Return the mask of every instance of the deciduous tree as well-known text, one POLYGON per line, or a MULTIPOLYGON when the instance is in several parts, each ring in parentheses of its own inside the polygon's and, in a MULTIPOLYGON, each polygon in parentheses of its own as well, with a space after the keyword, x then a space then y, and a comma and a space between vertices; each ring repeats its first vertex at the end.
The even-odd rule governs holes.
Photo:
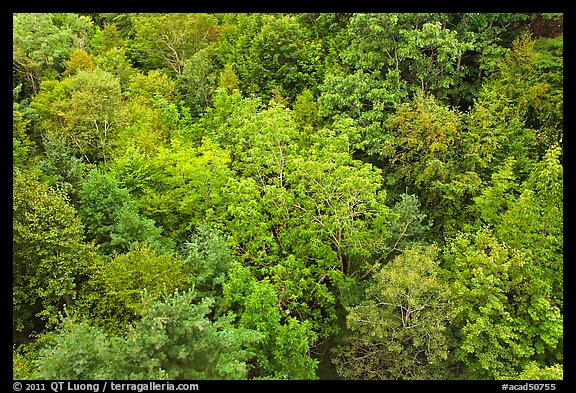
MULTIPOLYGON (((545 364, 562 341, 562 316, 560 308, 553 304, 538 284, 541 279, 529 255, 496 240, 489 230, 482 229, 472 234, 462 234, 449 243, 444 253, 445 266, 450 272, 448 277, 455 302, 457 315, 451 325, 456 347, 452 355, 451 364, 463 364, 465 378, 492 379, 518 373, 531 361, 536 360, 545 364)), ((552 355, 552 362, 557 363, 557 359, 552 355)))
POLYGON ((170 14, 140 14, 131 18, 136 32, 132 44, 132 49, 135 53, 137 61, 152 69, 165 67, 177 75, 182 75, 184 68, 184 63, 196 52, 205 47, 217 37, 217 24, 214 16, 209 14, 177 13, 170 14))
POLYGON ((44 325, 52 326, 58 321, 58 313, 62 311, 65 305, 70 305, 76 297, 81 286, 91 274, 95 256, 95 248, 93 244, 85 242, 83 226, 74 209, 63 194, 30 177, 22 175, 17 170, 13 176, 13 326, 18 335, 26 336, 34 330, 41 330, 44 325))
POLYGON ((372 278, 366 290, 366 298, 359 304, 349 308, 346 319, 347 331, 343 343, 333 349, 334 359, 338 373, 344 378, 357 379, 446 379, 446 362, 450 348, 446 333, 446 327, 454 315, 454 308, 445 283, 440 272, 438 250, 434 245, 426 248, 416 247, 406 250, 391 262, 381 268, 372 278))
POLYGON ((93 326, 97 327, 108 334, 126 333, 130 325, 138 321, 145 306, 144 297, 148 303, 162 300, 163 296, 171 294, 178 290, 185 291, 190 288, 193 274, 190 268, 177 256, 162 255, 157 253, 148 244, 133 244, 126 253, 115 255, 111 258, 98 260, 90 277, 86 283, 75 306, 75 310, 93 326))

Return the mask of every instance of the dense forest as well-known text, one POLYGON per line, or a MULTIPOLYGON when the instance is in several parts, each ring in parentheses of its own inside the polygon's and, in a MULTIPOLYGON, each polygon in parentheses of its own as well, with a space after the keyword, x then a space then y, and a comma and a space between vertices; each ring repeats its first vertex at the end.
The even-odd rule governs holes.
POLYGON ((315 379, 440 380, 563 379, 563 14, 546 13, 123 13, 13 13, 13 375, 15 379, 315 379))

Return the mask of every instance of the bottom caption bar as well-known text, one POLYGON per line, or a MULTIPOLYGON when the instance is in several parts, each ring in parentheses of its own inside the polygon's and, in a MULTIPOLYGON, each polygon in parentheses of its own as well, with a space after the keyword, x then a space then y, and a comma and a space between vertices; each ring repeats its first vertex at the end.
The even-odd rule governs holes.
POLYGON ((105 392, 137 392, 139 393, 147 391, 198 391, 201 386, 197 383, 192 382, 164 381, 139 381, 135 382, 127 381, 17 381, 13 383, 13 390, 16 392, 25 391, 23 392, 40 391, 51 391, 55 393, 64 392, 92 392, 96 393, 105 392))

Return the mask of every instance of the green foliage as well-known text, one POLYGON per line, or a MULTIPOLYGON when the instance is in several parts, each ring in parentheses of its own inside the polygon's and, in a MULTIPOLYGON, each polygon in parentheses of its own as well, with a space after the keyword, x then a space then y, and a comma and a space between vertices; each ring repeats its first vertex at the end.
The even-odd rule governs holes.
POLYGON ((44 129, 50 130, 67 138, 74 149, 74 153, 82 156, 90 163, 108 160, 117 128, 124 122, 125 118, 119 80, 113 75, 98 68, 92 71, 79 70, 76 75, 66 78, 60 82, 56 81, 48 81, 42 84, 40 92, 30 104, 43 117, 40 126, 44 129))
POLYGON ((441 379, 562 378, 563 352, 563 15, 550 13, 194 13, 14 13, 13 18, 13 157, 14 375, 22 378, 201 379, 314 379, 318 378, 441 379), (66 310, 60 329, 56 322, 66 310))
POLYGON ((95 67, 95 66, 89 54, 85 50, 81 49, 76 49, 71 52, 69 60, 64 62, 66 68, 62 75, 69 75, 78 73, 78 71, 92 71, 95 67))
POLYGON ((78 201, 78 193, 83 179, 84 171, 84 163, 78 158, 73 155, 64 137, 57 134, 53 136, 47 135, 44 142, 45 156, 39 163, 39 167, 43 174, 49 179, 48 184, 62 191, 69 197, 71 202, 74 204, 78 201))
POLYGON ((385 243, 389 236, 388 221, 391 215, 390 210, 384 203, 386 191, 381 188, 382 179, 373 166, 353 159, 350 155, 347 138, 334 136, 328 133, 318 135, 306 158, 295 159, 288 180, 289 187, 294 190, 297 199, 292 203, 296 209, 289 222, 295 228, 294 237, 302 240, 291 239, 292 244, 302 247, 302 254, 316 257, 319 261, 329 258, 338 263, 338 267, 341 272, 349 274, 365 273, 366 269, 370 267, 374 257, 379 255, 385 249, 385 243), (311 246, 317 247, 318 251, 311 250, 311 246), (330 246, 330 251, 322 246, 330 246))
POLYGON ((30 350, 29 346, 22 345, 13 349, 12 359, 13 367, 13 378, 20 380, 30 379, 36 368, 33 365, 33 360, 37 355, 30 350))
POLYGON ((366 298, 360 304, 348 308, 346 317, 347 333, 343 342, 332 350, 335 352, 334 362, 340 376, 351 379, 442 379, 446 377, 445 364, 449 351, 448 342, 445 331, 454 314, 452 302, 446 283, 442 281, 439 268, 438 247, 431 246, 426 248, 414 247, 405 251, 378 271, 373 277, 366 290, 366 298))
POLYGON ((400 97, 417 93, 432 92, 443 104, 460 105, 466 106, 475 93, 475 87, 485 73, 490 64, 502 58, 511 42, 509 38, 503 39, 504 33, 509 33, 513 39, 521 29, 522 20, 529 17, 525 14, 480 14, 472 13, 456 14, 390 13, 370 14, 358 13, 351 16, 345 28, 346 34, 341 39, 344 43, 336 50, 340 60, 349 70, 348 74, 358 71, 375 74, 377 78, 390 84, 391 92, 400 97))
POLYGON ((206 46, 215 39, 217 32, 214 15, 204 14, 173 13, 171 14, 142 14, 132 17, 135 33, 131 46, 135 59, 150 69, 161 68, 165 67, 177 75, 181 75, 184 69, 184 63, 196 52, 206 46))
POLYGON ((13 329, 20 334, 27 334, 45 324, 52 325, 57 322, 59 312, 76 297, 80 286, 90 274, 95 255, 95 247, 84 242, 83 227, 75 211, 63 194, 31 178, 14 171, 13 179, 13 329))
POLYGON ((231 267, 233 260, 225 240, 221 234, 216 230, 203 225, 199 225, 189 241, 186 244, 186 258, 184 262, 192 271, 194 288, 207 296, 216 297, 222 295, 222 287, 226 281, 228 272, 231 267))
POLYGON ((239 85, 238 78, 231 64, 227 63, 224 67, 220 75, 218 82, 218 87, 226 89, 228 94, 232 94, 235 90, 239 90, 239 85))
POLYGON ((550 148, 542 159, 534 166, 527 180, 523 183, 518 196, 513 202, 509 204, 509 209, 505 212, 496 226, 496 234, 513 247, 534 251, 536 260, 544 266, 549 266, 553 268, 557 277, 561 276, 563 237, 563 167, 559 160, 561 152, 560 148, 550 148))
POLYGON ((151 218, 166 230, 165 234, 181 246, 187 241, 192 231, 200 224, 222 214, 228 197, 224 188, 232 174, 229 165, 229 153, 207 138, 196 148, 189 143, 175 137, 168 147, 157 147, 157 154, 151 156, 136 149, 129 149, 122 158, 116 160, 112 165, 112 170, 122 186, 128 189, 135 197, 135 202, 142 213, 151 218))
POLYGON ((239 316, 238 325, 245 328, 252 329, 261 333, 262 339, 253 345, 251 349, 256 355, 250 370, 250 378, 263 379, 316 379, 315 372, 318 362, 310 357, 310 349, 316 338, 309 322, 300 322, 295 316, 285 315, 291 312, 282 309, 282 301, 277 294, 273 285, 267 280, 257 281, 251 273, 250 269, 236 263, 231 266, 228 281, 223 285, 224 292, 223 303, 238 310, 239 316))
POLYGON ((127 334, 111 336, 83 321, 77 321, 69 317, 63 320, 62 325, 53 341, 43 349, 37 362, 38 372, 33 375, 39 379, 136 379, 196 380, 201 379, 245 379, 247 375, 247 361, 252 355, 246 350, 246 346, 259 339, 259 335, 251 330, 234 328, 230 323, 230 318, 224 317, 214 321, 208 318, 212 305, 208 299, 198 302, 193 291, 175 294, 161 302, 155 302, 148 307, 141 318, 127 334))
POLYGON ((427 214, 421 212, 419 201, 417 195, 400 194, 400 200, 394 204, 392 211, 398 215, 398 218, 392 222, 390 229, 394 243, 391 248, 391 252, 396 250, 401 251, 411 247, 418 242, 422 235, 434 224, 429 220, 428 224, 423 224, 427 214))
POLYGON ((54 24, 52 14, 32 13, 14 13, 13 18, 13 66, 16 76, 21 83, 25 83, 26 90, 31 90, 34 94, 38 93, 41 78, 58 73, 62 70, 62 62, 67 59, 71 50, 72 32, 67 29, 61 29, 54 24))
POLYGON ((94 57, 94 61, 95 65, 105 71, 106 71, 119 78, 122 90, 125 91, 132 78, 137 72, 129 58, 127 57, 125 49, 113 47, 105 52, 99 54, 94 57))
POLYGON ((266 101, 272 98, 274 91, 278 92, 290 102, 294 100, 296 95, 306 87, 314 89, 319 82, 322 50, 317 40, 312 39, 306 30, 298 22, 296 17, 288 15, 255 14, 257 15, 239 15, 233 25, 226 31, 219 43, 218 51, 224 63, 231 63, 235 64, 234 70, 239 78, 241 91, 247 94, 258 94, 266 101))
POLYGON ((520 173, 524 175, 529 172, 531 166, 549 149, 558 145, 562 140, 562 102, 563 92, 560 86, 562 65, 558 52, 542 50, 538 53, 535 48, 542 47, 541 40, 534 41, 525 35, 514 42, 513 48, 503 60, 497 63, 497 71, 483 84, 474 107, 470 112, 468 124, 469 132, 466 139, 466 148, 470 156, 475 158, 481 168, 494 168, 511 156, 516 158, 520 173), (542 59, 548 59, 554 65, 547 65, 542 59))
POLYGON ((515 159, 511 157, 503 163, 502 167, 492 173, 491 182, 483 188, 481 194, 473 198, 480 217, 483 223, 492 225, 500 221, 502 213, 506 210, 508 206, 512 204, 517 195, 514 191, 516 191, 516 176, 514 173, 515 159))
POLYGON ((343 122, 351 118, 353 123, 349 125, 350 132, 349 137, 354 148, 362 150, 371 155, 380 155, 379 146, 386 137, 382 132, 383 124, 389 114, 393 113, 395 105, 400 101, 401 95, 391 89, 393 84, 376 79, 375 74, 359 71, 342 76, 328 74, 320 88, 322 93, 318 99, 319 111, 319 116, 333 118, 335 122, 343 122))
POLYGON ((551 366, 545 367, 540 367, 536 362, 532 362, 525 366, 520 375, 507 376, 498 379, 532 380, 563 380, 563 366, 560 364, 556 364, 551 366))
POLYGON ((121 157, 125 151, 125 146, 133 146, 148 152, 155 152, 157 148, 166 144, 170 139, 174 122, 178 120, 174 118, 175 106, 180 100, 181 96, 176 82, 160 70, 151 70, 144 74, 136 70, 126 69, 130 71, 126 88, 123 94, 127 100, 125 108, 126 124, 118 130, 115 142, 114 158, 121 157))
POLYGON ((125 39, 123 38, 121 33, 116 24, 108 22, 104 22, 102 27, 98 29, 94 36, 92 40, 92 45, 91 45, 96 53, 101 54, 109 51, 115 49, 119 49, 123 47, 125 43, 125 39))
POLYGON ((458 345, 453 355, 455 361, 464 363, 466 369, 465 373, 467 378, 491 379, 518 373, 525 364, 533 359, 545 363, 548 358, 555 362, 556 349, 562 340, 562 317, 560 309, 551 302, 549 296, 539 285, 541 273, 526 254, 495 240, 490 231, 481 230, 474 234, 463 234, 455 238, 447 247, 444 257, 452 286, 452 295, 457 300, 456 305, 457 315, 452 326, 458 345))
POLYGON ((166 74, 159 70, 151 70, 145 74, 141 73, 136 73, 130 80, 126 95, 130 100, 132 102, 136 101, 149 105, 155 101, 157 96, 160 96, 172 102, 177 102, 179 98, 179 94, 177 84, 166 74))
POLYGON ((515 318, 515 310, 507 296, 513 297, 515 289, 519 287, 523 277, 519 274, 524 261, 520 253, 494 241, 489 232, 483 231, 474 236, 462 235, 454 240, 446 252, 445 257, 454 276, 453 295, 458 301, 459 316, 453 327, 461 326, 457 335, 460 343, 454 355, 456 359, 464 362, 473 378, 488 378, 509 373, 517 367, 520 358, 531 355, 530 344, 519 339, 519 327, 515 318))
POLYGON ((413 100, 399 105, 396 112, 386 122, 387 137, 380 148, 387 164, 384 169, 387 183, 399 194, 406 189, 414 187, 424 208, 423 210, 433 222, 430 235, 434 241, 443 241, 444 237, 453 236, 469 219, 465 207, 472 196, 476 194, 481 180, 466 158, 460 159, 462 139, 462 119, 458 111, 440 104, 433 95, 417 95, 413 100))
POLYGON ((119 186, 118 182, 114 177, 97 170, 92 170, 83 182, 79 195, 79 207, 78 214, 85 226, 86 235, 98 245, 100 253, 110 256, 115 252, 120 253, 128 251, 132 243, 136 242, 149 244, 159 251, 164 252, 169 252, 172 246, 172 241, 161 236, 162 229, 155 226, 154 221, 140 215, 127 190, 119 186))
POLYGON ((86 317, 90 317, 92 324, 108 333, 125 332, 129 325, 138 320, 146 306, 143 302, 144 294, 147 302, 159 301, 164 294, 170 294, 177 290, 188 290, 191 285, 191 271, 178 257, 158 254, 148 245, 133 245, 127 253, 117 255, 109 259, 100 259, 96 265, 91 276, 85 285, 77 305, 78 310, 86 317))
POLYGON ((301 128, 311 127, 313 128, 317 126, 320 120, 318 114, 318 106, 311 90, 306 88, 297 96, 293 106, 293 112, 294 120, 301 128))
POLYGON ((475 199, 475 208, 477 208, 484 223, 490 224, 494 229, 494 233, 500 240, 517 249, 522 250, 531 258, 533 266, 532 278, 539 281, 540 290, 553 297, 555 303, 562 307, 563 289, 562 279, 563 271, 563 259, 562 255, 563 239, 563 170, 559 160, 561 152, 560 148, 552 148, 546 154, 533 168, 525 182, 518 185, 515 175, 511 169, 515 160, 509 159, 501 170, 493 175, 493 185, 486 187, 482 194, 475 199))
MULTIPOLYGON (((182 73, 179 78, 179 83, 180 89, 183 93, 184 99, 187 105, 191 110, 193 114, 200 114, 212 104, 212 97, 217 86, 218 79, 220 75, 220 70, 214 67, 215 56, 206 49, 194 53, 189 59, 184 61, 182 73)), ((229 84, 234 82, 226 82, 229 84)))
POLYGON ((387 126, 391 137, 382 147, 383 155, 388 156, 391 167, 395 174, 408 179, 414 184, 419 185, 423 182, 432 183, 436 180, 445 180, 447 176, 447 165, 454 154, 454 146, 459 144, 458 130, 460 126, 460 120, 456 112, 439 104, 433 96, 417 96, 412 102, 403 104, 398 109, 393 117, 389 119, 387 126))
POLYGON ((95 328, 90 327, 87 323, 74 323, 70 321, 63 326, 68 332, 61 332, 55 337, 53 347, 49 347, 40 352, 39 358, 36 362, 37 371, 33 375, 34 379, 54 379, 58 378, 75 379, 102 379, 108 376, 103 366, 115 360, 110 353, 110 344, 106 342, 106 337, 105 333, 95 328))
POLYGON ((227 213, 220 221, 232 237, 232 244, 246 262, 259 267, 262 277, 269 276, 279 291, 286 291, 286 307, 292 312, 313 320, 315 329, 328 329, 321 334, 328 334, 331 325, 319 321, 335 319, 336 297, 331 288, 347 286, 345 275, 366 275, 385 248, 388 235, 387 223, 390 213, 384 203, 385 191, 380 189, 381 178, 377 170, 370 165, 352 158, 347 137, 326 129, 310 136, 307 150, 297 137, 298 131, 289 110, 273 102, 269 107, 260 109, 256 100, 242 99, 237 92, 229 96, 221 90, 216 99, 217 106, 212 118, 213 123, 220 125, 215 130, 223 143, 227 143, 232 152, 232 166, 245 177, 228 183, 226 189, 230 196, 227 213), (225 117, 221 115, 233 101, 239 102, 234 111, 225 117))
POLYGON ((12 138, 13 144, 12 148, 13 156, 13 168, 19 167, 23 169, 26 162, 28 164, 35 150, 36 145, 29 135, 31 120, 29 115, 31 114, 30 110, 27 106, 26 100, 20 103, 16 102, 22 87, 21 83, 13 89, 13 115, 12 138))

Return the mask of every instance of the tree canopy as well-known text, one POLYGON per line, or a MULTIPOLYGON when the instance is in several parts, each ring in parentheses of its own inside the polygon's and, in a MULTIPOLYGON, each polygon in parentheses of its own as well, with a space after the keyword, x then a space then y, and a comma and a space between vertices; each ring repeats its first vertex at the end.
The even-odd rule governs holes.
POLYGON ((15 379, 255 379, 486 380, 563 378, 563 13, 359 13, 13 13, 13 374, 15 379))

